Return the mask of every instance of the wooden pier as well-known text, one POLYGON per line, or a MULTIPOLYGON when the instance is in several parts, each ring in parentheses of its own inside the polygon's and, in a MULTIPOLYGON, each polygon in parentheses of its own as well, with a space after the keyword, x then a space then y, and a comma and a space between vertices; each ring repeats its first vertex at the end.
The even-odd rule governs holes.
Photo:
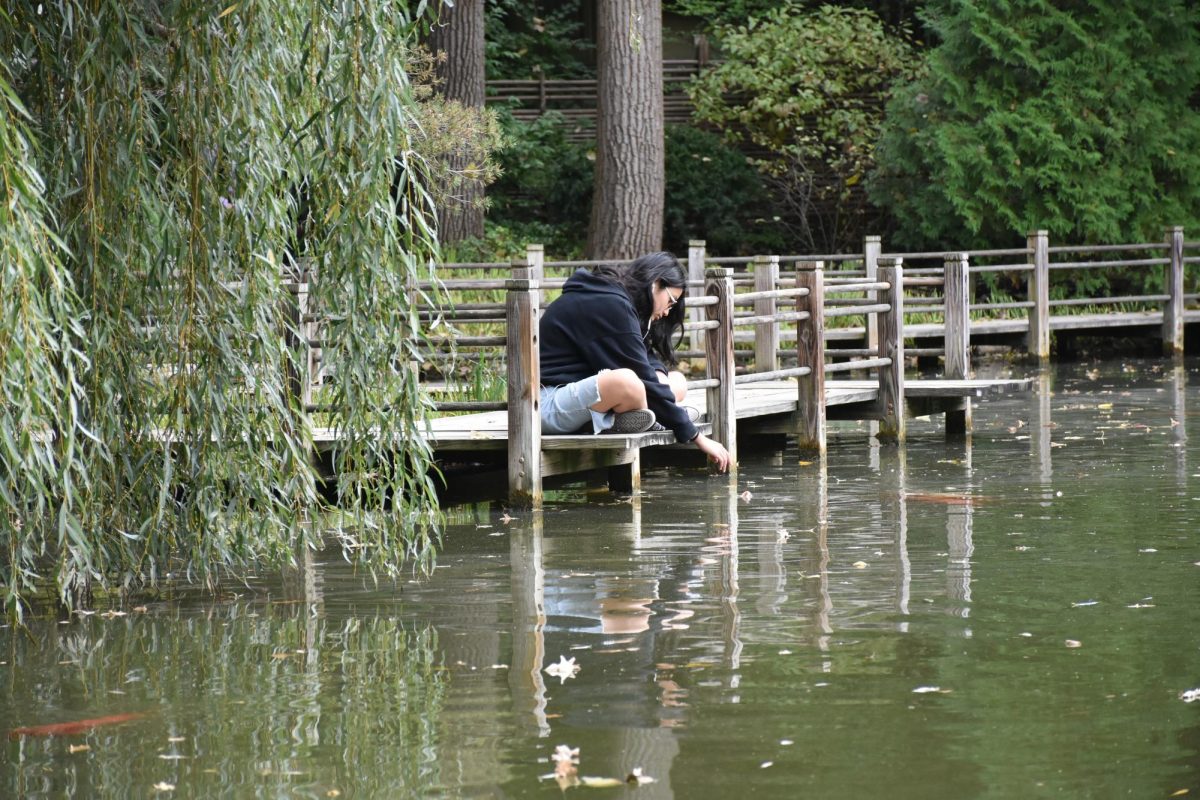
MULTIPOLYGON (((1033 357, 1046 359, 1052 332, 1134 327, 1160 335, 1165 353, 1182 353, 1185 325, 1200 320, 1196 294, 1185 294, 1185 265, 1200 263, 1179 228, 1171 228, 1162 243, 1081 247, 1050 247, 1045 232, 1031 233, 1024 249, 885 255, 879 237, 867 237, 862 253, 814 257, 708 258, 702 241, 692 242, 688 256, 688 317, 680 356, 692 369, 687 404, 701 415, 700 429, 729 448, 736 471, 738 434, 794 437, 805 457, 820 458, 825 452, 828 420, 873 420, 880 440, 903 442, 907 416, 944 415, 947 436, 970 432, 972 403, 994 395, 1030 390, 1028 380, 974 380, 970 363, 971 341, 994 336, 1020 337, 1033 357), (1164 294, 1051 301, 1050 280, 1055 271, 1132 266, 1163 268, 1164 294), (1027 299, 973 304, 972 283, 997 270, 1026 277, 1027 299), (937 378, 906 379, 904 366, 913 357, 942 365, 937 378), (1113 313, 1068 314, 1071 305, 1115 306, 1113 313), (1127 310, 1138 302, 1155 308, 1127 310), (1007 314, 1013 318, 971 318, 1007 314)), ((505 400, 439 402, 426 439, 441 463, 466 465, 480 485, 490 477, 501 481, 513 506, 540 506, 545 482, 567 476, 600 478, 619 491, 638 489, 642 451, 650 447, 703 456, 691 446, 677 445, 671 431, 624 435, 542 436, 537 406, 539 392, 538 325, 540 311, 566 279, 547 275, 551 269, 568 274, 584 262, 546 262, 541 246, 532 245, 525 259, 508 263, 441 265, 438 280, 417 288, 447 292, 453 304, 421 311, 424 322, 450 332, 440 340, 450 349, 431 371, 444 373, 449 364, 474 364, 504 386, 505 400)), ((313 327, 312 376, 321 376, 319 337, 313 327)), ((319 449, 336 445, 333 431, 315 431, 319 449)), ((310 399, 312 386, 304 385, 300 394, 310 399)))

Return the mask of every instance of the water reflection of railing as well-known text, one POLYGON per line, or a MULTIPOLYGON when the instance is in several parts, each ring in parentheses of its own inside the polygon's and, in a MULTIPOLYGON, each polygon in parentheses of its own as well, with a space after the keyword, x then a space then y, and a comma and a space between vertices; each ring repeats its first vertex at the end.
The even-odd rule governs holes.
MULTIPOLYGON (((1034 407, 1031 419, 1036 419, 1036 425, 1031 421, 1029 436, 1032 459, 1036 467, 1039 480, 1044 490, 1049 492, 1053 481, 1053 450, 1064 445, 1054 441, 1053 432, 1057 426, 1053 419, 1054 367, 1044 365, 1037 376, 1038 390, 1031 396, 1034 407)), ((1172 458, 1176 482, 1181 491, 1186 490, 1188 478, 1187 441, 1187 403, 1188 371, 1183 361, 1176 359, 1163 373, 1164 390, 1169 393, 1171 414, 1168 420, 1142 420, 1141 424, 1168 425, 1173 453, 1172 458)), ((1103 431, 1100 438, 1105 438, 1103 431)))

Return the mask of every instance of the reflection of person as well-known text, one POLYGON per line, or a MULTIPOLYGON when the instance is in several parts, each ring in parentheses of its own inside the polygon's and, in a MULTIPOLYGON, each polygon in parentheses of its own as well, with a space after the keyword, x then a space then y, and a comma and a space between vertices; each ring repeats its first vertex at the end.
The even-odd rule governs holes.
POLYGON ((579 270, 565 283, 562 295, 548 306, 540 322, 541 417, 544 434, 573 433, 586 426, 593 432, 633 433, 664 427, 673 431, 678 442, 692 442, 725 472, 730 458, 726 447, 700 433, 684 407, 678 405, 686 393, 686 381, 681 373, 668 369, 676 363, 670 338, 683 327, 686 281, 684 271, 673 254, 662 252, 640 257, 627 267, 596 267, 593 271, 579 270))

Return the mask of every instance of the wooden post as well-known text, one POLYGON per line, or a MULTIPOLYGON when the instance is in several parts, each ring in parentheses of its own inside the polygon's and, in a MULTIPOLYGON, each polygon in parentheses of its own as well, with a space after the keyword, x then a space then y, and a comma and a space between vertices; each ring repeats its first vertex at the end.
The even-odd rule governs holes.
POLYGON ((879 258, 878 280, 890 284, 890 289, 880 291, 879 300, 889 306, 889 310, 879 314, 880 339, 878 356, 889 358, 892 364, 879 368, 879 393, 878 406, 880 417, 880 427, 877 437, 883 441, 903 442, 905 438, 904 375, 904 357, 903 320, 904 315, 902 258, 879 258))
POLYGON ((706 378, 720 380, 719 386, 707 388, 707 412, 712 424, 713 437, 724 445, 730 454, 730 474, 736 470, 736 436, 735 385, 735 363, 733 349, 733 270, 728 268, 713 268, 706 271, 706 295, 717 297, 718 303, 706 307, 706 319, 718 321, 718 327, 708 331, 705 340, 706 362, 706 378))
POLYGON ((312 400, 311 355, 310 339, 308 335, 309 326, 306 320, 309 313, 309 291, 307 261, 300 261, 294 283, 285 284, 284 297, 284 337, 289 354, 286 364, 285 384, 288 393, 295 401, 300 415, 305 415, 312 400))
MULTIPOLYGON (((945 378, 952 380, 962 380, 970 378, 969 256, 965 253, 947 253, 944 259, 944 322, 945 378)), ((972 427, 971 398, 960 398, 960 408, 945 411, 946 435, 958 435, 968 433, 972 427)))
POLYGON ((1028 300, 1035 305, 1029 312, 1028 350, 1040 360, 1047 360, 1050 354, 1049 303, 1049 272, 1048 231, 1038 229, 1027 236, 1027 247, 1032 251, 1031 256, 1033 269, 1028 282, 1028 300))
MULTIPOLYGON (((689 296, 700 297, 704 295, 705 289, 703 285, 705 278, 706 240, 690 240, 688 246, 687 279, 690 285, 688 291, 689 296)), ((704 332, 694 329, 690 334, 689 344, 691 349, 695 351, 703 349, 704 332)), ((701 308, 691 308, 689 312, 689 322, 699 322, 702 318, 701 308)))
POLYGON ((824 354, 823 261, 797 263, 796 268, 796 287, 809 289, 808 297, 797 298, 797 311, 808 311, 810 319, 799 321, 797 331, 797 366, 810 366, 811 374, 798 377, 799 390, 796 429, 798 445, 801 452, 814 452, 821 459, 825 458, 827 442, 824 354))
POLYGON ((509 501, 515 507, 541 508, 542 502, 540 398, 540 373, 538 343, 539 305, 538 301, 539 283, 530 277, 531 270, 524 260, 513 261, 512 278, 506 281, 506 303, 507 341, 506 352, 508 419, 508 471, 509 501))
MULTIPOLYGON (((530 279, 534 280, 544 287, 544 244, 527 244, 526 251, 526 258, 530 271, 530 279)), ((546 291, 543 287, 539 293, 539 307, 544 307, 547 303, 546 291)))
MULTIPOLYGON (((755 371, 772 371, 778 368, 779 325, 773 321, 755 325, 755 371)), ((754 266, 755 292, 772 291, 778 288, 779 270, 779 257, 776 255, 755 257, 754 266)), ((755 315, 774 315, 776 311, 776 299, 772 297, 755 300, 755 315)))
POLYGON ((1165 283, 1169 299, 1165 302, 1163 310, 1162 341, 1164 355, 1173 356, 1182 355, 1184 350, 1184 264, 1183 257, 1184 238, 1183 227, 1176 226, 1166 229, 1166 240, 1168 245, 1170 262, 1165 269, 1165 283))
MULTIPOLYGON (((878 261, 882 251, 881 236, 871 235, 864 237, 863 251, 864 257, 865 280, 869 282, 877 282, 878 266, 878 261)), ((877 350, 879 341, 879 323, 876 315, 867 315, 866 326, 867 335, 866 348, 872 350, 877 350)), ((872 291, 868 293, 868 302, 875 303, 879 302, 877 292, 872 291)))
POLYGON ((607 482, 609 491, 615 494, 635 495, 641 491, 641 466, 640 462, 641 448, 635 450, 632 460, 628 463, 607 468, 607 482))

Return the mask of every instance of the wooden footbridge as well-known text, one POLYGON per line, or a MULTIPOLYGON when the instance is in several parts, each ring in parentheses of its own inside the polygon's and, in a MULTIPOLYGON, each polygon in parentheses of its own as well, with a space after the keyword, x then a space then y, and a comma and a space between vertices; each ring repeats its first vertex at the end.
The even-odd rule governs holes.
MULTIPOLYGON (((1032 356, 1049 357, 1051 331, 1130 328, 1158 330, 1166 353, 1182 353, 1185 323, 1200 321, 1196 294, 1184 294, 1186 265, 1200 262, 1200 257, 1188 257, 1181 229, 1173 228, 1162 243, 1051 249, 1044 231, 1031 234, 1025 248, 947 253, 884 254, 878 237, 867 237, 862 254, 800 257, 708 258, 700 240, 689 248, 689 317, 679 355, 694 377, 684 404, 697 408, 704 431, 728 447, 736 467, 738 433, 794 437, 801 449, 817 459, 825 452, 828 420, 875 420, 880 439, 903 442, 908 415, 944 414, 948 436, 970 431, 972 402, 994 395, 1029 390, 1030 380, 973 380, 970 362, 971 340, 998 335, 1023 337, 1032 356), (1163 268, 1164 294, 1051 300, 1051 276, 1060 269, 1081 270, 1132 266, 1163 268), (1024 277, 1026 298, 972 304, 972 282, 988 271, 1024 277), (905 360, 914 357, 943 365, 937 379, 906 380, 905 360), (1111 307, 1102 313, 1063 314, 1082 304, 1111 307)), ((452 332, 441 340, 454 354, 431 371, 453 379, 464 363, 476 378, 504 386, 505 401, 439 401, 427 438, 440 463, 471 475, 473 484, 500 477, 513 505, 540 505, 544 481, 562 476, 600 475, 618 490, 637 489, 642 451, 652 447, 702 456, 694 447, 675 444, 671 431, 624 435, 542 436, 539 421, 538 322, 540 311, 566 279, 546 276, 550 268, 566 274, 595 262, 546 262, 541 246, 533 245, 523 260, 505 263, 441 265, 436 287, 451 295, 453 305, 422 310, 422 319, 432 327, 452 332)), ((317 445, 333 446, 333 433, 317 431, 317 445)), ((314 349, 312 372, 321 375, 319 349, 314 349)))

